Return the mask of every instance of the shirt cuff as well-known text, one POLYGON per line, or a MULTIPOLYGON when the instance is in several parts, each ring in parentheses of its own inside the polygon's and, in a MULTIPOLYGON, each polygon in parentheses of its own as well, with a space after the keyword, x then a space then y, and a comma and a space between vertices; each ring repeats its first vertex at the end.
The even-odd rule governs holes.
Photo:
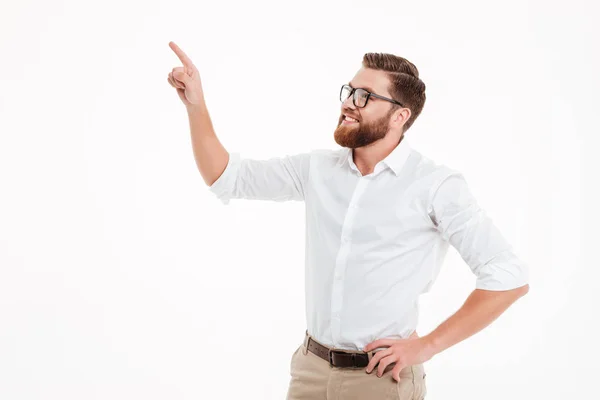
POLYGON ((214 193, 221 202, 225 205, 229 204, 231 198, 234 190, 235 184, 239 170, 241 161, 240 153, 229 153, 229 159, 225 169, 218 179, 209 187, 209 190, 214 193))
POLYGON ((529 269, 524 263, 517 259, 512 262, 496 263, 491 262, 480 267, 477 272, 476 285, 477 289, 497 291, 511 290, 525 285, 529 283, 529 269))

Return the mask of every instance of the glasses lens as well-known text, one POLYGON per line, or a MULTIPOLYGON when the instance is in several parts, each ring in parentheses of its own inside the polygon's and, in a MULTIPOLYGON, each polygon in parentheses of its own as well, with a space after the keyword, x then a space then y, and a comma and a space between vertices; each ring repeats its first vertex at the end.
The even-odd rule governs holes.
POLYGON ((365 107, 368 96, 368 92, 362 89, 357 89, 354 94, 354 99, 357 107, 365 107))
POLYGON ((345 85, 343 85, 340 94, 340 101, 343 102, 347 99, 351 91, 351 89, 349 86, 345 85))

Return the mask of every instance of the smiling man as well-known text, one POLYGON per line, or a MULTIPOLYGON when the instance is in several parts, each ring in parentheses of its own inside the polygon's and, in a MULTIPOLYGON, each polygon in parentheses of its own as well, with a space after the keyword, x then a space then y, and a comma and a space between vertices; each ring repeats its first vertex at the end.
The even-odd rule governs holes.
POLYGON ((188 112, 196 164, 210 190, 226 205, 231 199, 290 200, 304 201, 306 206, 306 330, 303 341, 291 357, 288 400, 377 399, 421 400, 427 395, 424 363, 439 353, 486 327, 528 290, 528 269, 474 199, 462 174, 454 169, 435 163, 409 145, 405 135, 425 105, 425 84, 420 80, 417 68, 405 58, 385 53, 366 53, 357 74, 340 89, 341 112, 333 137, 342 149, 324 149, 266 160, 242 159, 238 153, 228 153, 215 135, 205 103, 198 71, 182 50, 171 41, 170 45, 184 65, 169 73, 168 81, 177 91, 188 112), (419 296, 429 291, 438 275, 449 245, 456 248, 475 277, 475 288, 458 311, 424 337, 417 334, 419 296))

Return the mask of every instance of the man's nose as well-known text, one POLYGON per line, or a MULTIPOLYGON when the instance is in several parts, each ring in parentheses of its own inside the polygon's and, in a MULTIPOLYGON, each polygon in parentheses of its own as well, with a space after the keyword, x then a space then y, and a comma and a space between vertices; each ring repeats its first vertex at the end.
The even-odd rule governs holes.
POLYGON ((353 110, 356 109, 353 102, 353 96, 350 96, 342 102, 342 109, 346 108, 353 109, 353 110))

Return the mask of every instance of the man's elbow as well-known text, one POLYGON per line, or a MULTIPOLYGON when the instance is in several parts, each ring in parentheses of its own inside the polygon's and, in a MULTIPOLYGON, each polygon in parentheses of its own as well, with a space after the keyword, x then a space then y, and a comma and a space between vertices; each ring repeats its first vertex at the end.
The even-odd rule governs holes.
POLYGON ((513 290, 517 295, 522 296, 523 296, 528 293, 529 289, 529 284, 525 284, 524 286, 521 286, 514 289, 513 290))

